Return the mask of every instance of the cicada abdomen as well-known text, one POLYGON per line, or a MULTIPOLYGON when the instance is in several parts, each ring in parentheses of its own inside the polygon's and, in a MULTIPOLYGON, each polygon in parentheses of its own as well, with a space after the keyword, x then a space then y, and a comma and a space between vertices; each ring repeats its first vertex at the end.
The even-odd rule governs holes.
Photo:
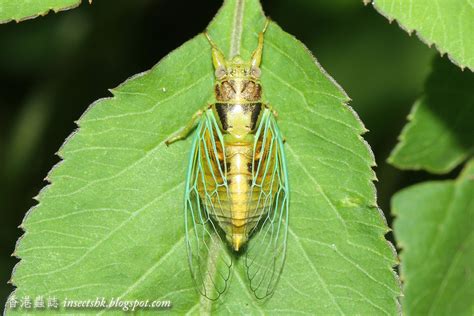
MULTIPOLYGON (((273 293, 282 268, 285 255, 288 218, 289 194, 287 174, 282 138, 273 112, 269 106, 262 102, 261 72, 260 67, 263 45, 263 31, 259 35, 259 43, 250 61, 243 61, 238 55, 227 61, 223 54, 210 39, 216 80, 215 91, 216 102, 194 116, 199 121, 192 148, 186 184, 185 201, 187 247, 192 275, 201 293, 211 299, 216 299, 226 290, 230 276, 233 257, 243 257, 251 289, 258 298, 265 298, 273 293), (226 252, 228 245, 232 251, 226 252)), ((181 134, 171 138, 169 142, 183 137, 193 126, 193 121, 181 134)))

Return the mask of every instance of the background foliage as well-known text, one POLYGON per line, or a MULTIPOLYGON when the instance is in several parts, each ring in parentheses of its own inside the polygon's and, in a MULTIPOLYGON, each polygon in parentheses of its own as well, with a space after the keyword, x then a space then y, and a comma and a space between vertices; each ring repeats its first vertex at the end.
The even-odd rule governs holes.
MULTIPOLYGON (((74 127, 73 123, 92 101, 108 95, 105 89, 116 86, 128 76, 148 69, 162 57, 188 39, 203 30, 221 3, 217 1, 198 4, 190 1, 186 10, 181 10, 179 4, 164 0, 158 1, 141 0, 132 2, 119 0, 113 6, 97 1, 93 6, 83 5, 75 10, 57 15, 51 14, 39 20, 0 26, 0 71, 1 75, 0 97, 0 173, 4 180, 0 195, 0 203, 4 216, 1 229, 1 241, 0 275, 3 285, 9 279, 12 266, 17 260, 10 257, 15 241, 22 232, 14 227, 20 223, 26 209, 35 203, 29 198, 35 195, 44 184, 41 180, 54 163, 59 160, 52 155, 74 127), (179 12, 179 19, 169 12, 179 12)), ((369 7, 364 7, 356 1, 340 1, 323 2, 300 0, 291 2, 279 1, 262 1, 265 11, 287 31, 300 39, 313 51, 322 65, 344 88, 354 101, 350 103, 360 115, 370 133, 365 135, 375 153, 377 164, 379 202, 390 223, 389 198, 402 187, 428 179, 453 179, 459 172, 459 167, 442 176, 435 176, 422 172, 401 172, 385 162, 405 121, 411 104, 424 91, 424 79, 430 71, 433 56, 439 54, 402 31, 396 24, 389 25, 385 18, 369 7)), ((2 292, 3 299, 11 292, 11 287, 4 286, 2 292)), ((445 57, 439 64, 450 65, 445 57)))

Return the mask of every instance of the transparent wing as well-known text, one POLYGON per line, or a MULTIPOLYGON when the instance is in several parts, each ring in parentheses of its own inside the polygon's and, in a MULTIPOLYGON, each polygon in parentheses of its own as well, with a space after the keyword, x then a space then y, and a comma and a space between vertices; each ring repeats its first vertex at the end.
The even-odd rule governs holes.
POLYGON ((282 138, 274 117, 271 111, 266 109, 257 130, 253 153, 253 166, 252 170, 253 182, 249 200, 254 202, 254 214, 249 215, 258 217, 258 225, 254 226, 248 234, 250 238, 244 260, 251 289, 257 298, 262 299, 273 293, 281 273, 285 258, 288 220, 289 194, 287 171, 282 138))
POLYGON ((185 215, 186 237, 189 264, 192 276, 200 293, 211 300, 216 300, 226 290, 230 276, 232 260, 225 250, 226 244, 221 236, 217 224, 210 215, 219 212, 219 191, 227 192, 227 183, 225 177, 225 161, 222 135, 212 113, 205 112, 197 128, 192 147, 186 182, 185 199, 185 215))

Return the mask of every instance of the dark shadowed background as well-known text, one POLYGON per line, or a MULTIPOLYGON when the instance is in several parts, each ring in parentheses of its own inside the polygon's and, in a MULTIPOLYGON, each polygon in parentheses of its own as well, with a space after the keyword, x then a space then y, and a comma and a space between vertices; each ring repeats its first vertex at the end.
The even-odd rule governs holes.
MULTIPOLYGON (((43 181, 49 170, 60 160, 55 154, 64 140, 76 127, 74 123, 93 101, 111 95, 107 90, 116 86, 132 75, 149 69, 168 53, 204 29, 222 3, 218 0, 204 1, 147 0, 126 0, 104 1, 97 0, 92 5, 84 4, 76 9, 23 22, 0 25, 0 175, 2 180, 0 186, 0 299, 2 306, 7 296, 13 289, 7 282, 18 259, 11 257, 16 241, 23 232, 18 228, 25 214, 36 202, 32 198, 47 184, 43 181)), ((370 132, 364 136, 374 151, 378 166, 376 170, 378 178, 379 203, 391 224, 389 202, 392 194, 406 185, 426 179, 426 174, 418 172, 402 172, 388 165, 385 161, 394 145, 412 104, 422 91, 424 80, 429 71, 435 51, 403 31, 395 24, 390 24, 370 6, 364 8, 362 1, 346 0, 319 1, 309 0, 262 0, 265 12, 283 28, 306 44, 329 74, 341 85, 352 99, 351 105, 358 113, 370 132)))

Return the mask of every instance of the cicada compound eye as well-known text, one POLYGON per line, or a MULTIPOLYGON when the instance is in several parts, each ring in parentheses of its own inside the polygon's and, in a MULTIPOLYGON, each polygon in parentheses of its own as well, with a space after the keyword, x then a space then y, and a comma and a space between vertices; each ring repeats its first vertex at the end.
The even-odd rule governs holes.
POLYGON ((221 79, 226 76, 227 72, 225 68, 221 66, 219 67, 215 70, 215 76, 217 79, 221 79))
POLYGON ((259 67, 255 66, 253 66, 250 71, 251 75, 252 76, 256 78, 260 78, 261 74, 261 69, 259 67))

